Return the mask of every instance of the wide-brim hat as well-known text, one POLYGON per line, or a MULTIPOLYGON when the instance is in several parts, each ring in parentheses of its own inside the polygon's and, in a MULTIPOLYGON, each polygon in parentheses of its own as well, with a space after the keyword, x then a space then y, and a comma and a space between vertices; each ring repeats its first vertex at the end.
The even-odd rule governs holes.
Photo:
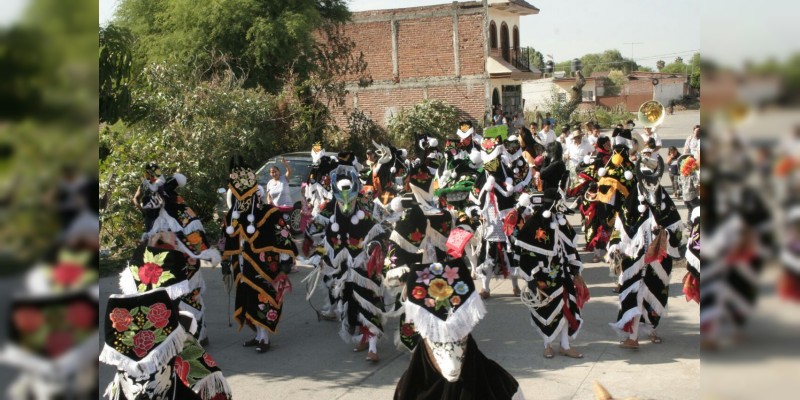
POLYGON ((182 251, 140 245, 129 260, 127 266, 120 275, 119 287, 124 294, 130 294, 141 293, 160 288, 166 289, 172 299, 176 299, 188 293, 190 289, 188 278, 186 257, 182 251))
POLYGON ((412 265, 406 283, 407 298, 405 305, 407 320, 414 323, 415 327, 422 337, 434 342, 453 342, 461 340, 469 334, 486 313, 485 305, 477 292, 470 271, 462 259, 454 259, 440 263, 421 263, 412 265))
POLYGON ((105 343, 99 358, 100 361, 113 366, 134 378, 145 378, 156 372, 181 352, 188 334, 179 323, 179 311, 177 305, 163 288, 152 291, 130 295, 111 295, 108 301, 104 318, 105 343))
POLYGON ((9 364, 24 370, 46 375, 50 377, 63 376, 81 373, 75 369, 85 368, 96 362, 98 353, 97 345, 99 337, 98 300, 87 291, 70 291, 72 292, 43 295, 19 295, 10 301, 6 343, 0 354, 4 364, 9 364))

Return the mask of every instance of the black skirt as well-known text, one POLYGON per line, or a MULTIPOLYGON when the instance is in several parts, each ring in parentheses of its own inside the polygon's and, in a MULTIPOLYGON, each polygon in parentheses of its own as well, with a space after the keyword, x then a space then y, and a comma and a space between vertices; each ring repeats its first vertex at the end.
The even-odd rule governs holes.
POLYGON ((449 382, 440 374, 430 360, 426 352, 426 346, 418 345, 413 353, 409 366, 402 376, 396 387, 394 400, 507 400, 512 399, 516 395, 521 399, 520 391, 518 382, 497 363, 487 358, 478 348, 474 340, 470 334, 467 341, 467 348, 460 378, 457 382, 449 382))

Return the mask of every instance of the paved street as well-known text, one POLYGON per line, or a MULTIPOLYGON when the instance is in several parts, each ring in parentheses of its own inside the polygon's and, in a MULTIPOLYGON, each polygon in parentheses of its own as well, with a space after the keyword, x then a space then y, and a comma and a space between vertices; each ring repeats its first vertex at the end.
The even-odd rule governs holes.
MULTIPOLYGON (((611 292, 613 284, 605 264, 586 263, 584 275, 592 297, 583 312, 584 325, 574 345, 586 355, 581 361, 559 356, 549 361, 542 357, 542 340, 531 325, 529 312, 511 293, 510 281, 494 280, 491 299, 487 301, 488 316, 472 332, 482 351, 509 371, 520 382, 527 399, 593 399, 592 382, 597 379, 614 395, 621 398, 632 396, 654 399, 699 399, 700 382, 697 378, 700 371, 698 322, 700 306, 685 301, 681 292, 681 279, 685 273, 683 263, 673 271, 668 314, 658 332, 665 338, 661 345, 643 341, 640 351, 619 349, 616 336, 608 325, 617 315, 617 296, 611 292)), ((241 342, 252 337, 251 332, 237 332, 236 327, 228 327, 228 296, 222 288, 220 269, 203 269, 208 287, 205 298, 210 344, 207 349, 223 370, 237 399, 336 399, 347 400, 392 398, 395 385, 408 363, 409 354, 398 350, 392 344, 396 323, 386 325, 387 337, 379 344, 380 363, 372 364, 364 360, 364 353, 353 353, 350 346, 338 337, 338 323, 317 321, 315 313, 304 300, 305 288, 300 281, 311 269, 301 266, 301 272, 291 275, 294 291, 285 301, 283 317, 277 334, 271 336, 272 347, 268 353, 259 355, 251 348, 241 348, 241 342)), ((699 124, 699 111, 684 111, 668 117, 659 131, 663 141, 662 157, 670 145, 681 147, 695 124, 699 124)), ((101 279, 101 298, 118 291, 115 276, 101 279)), ((103 390, 112 377, 113 368, 102 364, 100 382, 103 390)), ((686 211, 681 200, 676 202, 685 220, 686 211)), ((572 216, 569 220, 578 230, 579 216, 572 216)), ((579 248, 583 248, 583 237, 579 234, 579 248)), ((583 254, 585 263, 592 258, 589 254, 583 254)), ((322 297, 318 294, 314 301, 318 306, 322 297)), ((101 299, 101 311, 105 312, 105 301, 101 299)))

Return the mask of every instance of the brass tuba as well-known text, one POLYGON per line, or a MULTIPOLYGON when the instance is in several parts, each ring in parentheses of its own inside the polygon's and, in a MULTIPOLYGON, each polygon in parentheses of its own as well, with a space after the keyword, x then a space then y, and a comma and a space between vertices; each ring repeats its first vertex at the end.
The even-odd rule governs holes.
POLYGON ((639 108, 637 116, 638 120, 643 126, 652 128, 661 124, 663 121, 666 114, 664 106, 659 101, 651 100, 642 104, 639 108))

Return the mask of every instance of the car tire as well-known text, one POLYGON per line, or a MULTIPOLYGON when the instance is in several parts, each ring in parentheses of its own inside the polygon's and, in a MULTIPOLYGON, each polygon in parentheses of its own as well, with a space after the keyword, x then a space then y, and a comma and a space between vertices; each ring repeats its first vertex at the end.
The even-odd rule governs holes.
POLYGON ((301 233, 300 229, 302 217, 302 207, 300 203, 295 203, 294 207, 290 213, 290 217, 289 219, 291 232, 294 234, 298 234, 301 233))

